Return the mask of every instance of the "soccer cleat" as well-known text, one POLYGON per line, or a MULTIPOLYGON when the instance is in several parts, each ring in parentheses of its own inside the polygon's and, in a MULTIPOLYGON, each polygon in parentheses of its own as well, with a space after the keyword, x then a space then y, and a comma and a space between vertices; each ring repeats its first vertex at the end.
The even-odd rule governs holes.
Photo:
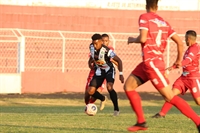
POLYGON ((105 100, 100 102, 100 110, 103 110, 105 106, 105 104, 107 100, 107 96, 105 96, 105 100))
POLYGON ((147 122, 142 122, 144 123, 137 123, 134 125, 128 128, 127 130, 131 132, 135 132, 141 130, 147 130, 148 128, 147 124, 145 123, 147 122))
POLYGON ((163 116, 158 113, 156 114, 150 118, 165 118, 165 116, 163 116))
POLYGON ((115 110, 113 114, 113 116, 119 116, 120 112, 120 111, 115 110))
POLYGON ((198 125, 197 128, 199 133, 200 133, 200 125, 198 125))

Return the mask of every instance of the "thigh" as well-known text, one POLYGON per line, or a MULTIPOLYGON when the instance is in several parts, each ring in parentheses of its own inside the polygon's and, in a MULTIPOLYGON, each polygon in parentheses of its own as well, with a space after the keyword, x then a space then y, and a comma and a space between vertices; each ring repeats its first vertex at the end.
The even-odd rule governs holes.
POLYGON ((130 73, 139 79, 141 83, 144 83, 148 81, 148 79, 145 72, 143 68, 144 67, 144 63, 142 61, 141 63, 136 66, 136 68, 130 73))
POLYGON ((186 86, 185 87, 185 83, 184 80, 180 77, 174 82, 173 87, 173 89, 178 89, 183 96, 187 91, 188 90, 186 86))
POLYGON ((85 90, 87 90, 92 79, 94 75, 95 71, 94 70, 90 70, 87 80, 87 81, 86 85, 85 90))
POLYGON ((116 68, 112 67, 108 70, 109 71, 105 73, 105 78, 108 84, 109 83, 114 83, 115 79, 115 69, 116 68))
POLYGON ((194 99, 198 98, 199 96, 200 98, 200 79, 188 79, 186 80, 185 81, 186 87, 189 89, 194 99))
POLYGON ((104 75, 98 76, 95 74, 92 79, 89 85, 91 87, 95 87, 97 90, 100 86, 101 87, 102 84, 104 80, 104 75))
POLYGON ((149 61, 148 64, 144 65, 146 66, 144 67, 143 68, 146 73, 147 78, 149 79, 157 90, 162 89, 169 86, 169 80, 165 71, 165 65, 163 61, 159 61, 160 60, 156 61, 149 61))

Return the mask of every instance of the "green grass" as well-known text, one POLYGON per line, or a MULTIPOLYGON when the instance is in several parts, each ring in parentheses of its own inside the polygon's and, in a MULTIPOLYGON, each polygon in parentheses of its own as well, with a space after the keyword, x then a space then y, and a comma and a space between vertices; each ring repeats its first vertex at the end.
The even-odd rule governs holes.
MULTIPOLYGON (((127 100, 121 100, 119 101, 121 113, 119 117, 112 117, 113 109, 112 105, 110 100, 103 111, 98 111, 95 116, 88 116, 83 113, 84 107, 83 100, 77 99, 78 100, 60 99, 39 99, 17 98, 0 98, 0 133, 125 133, 127 132, 126 128, 136 123, 136 119, 127 100)), ((191 120, 182 115, 176 108, 172 108, 168 114, 165 119, 153 119, 149 117, 153 115, 158 112, 162 105, 163 101, 144 101, 143 105, 145 116, 149 126, 149 129, 146 131, 140 131, 140 133, 197 133, 197 129, 191 120)), ((193 101, 189 101, 189 103, 196 112, 200 115, 200 109, 193 101)), ((99 102, 96 103, 98 106, 99 102)))

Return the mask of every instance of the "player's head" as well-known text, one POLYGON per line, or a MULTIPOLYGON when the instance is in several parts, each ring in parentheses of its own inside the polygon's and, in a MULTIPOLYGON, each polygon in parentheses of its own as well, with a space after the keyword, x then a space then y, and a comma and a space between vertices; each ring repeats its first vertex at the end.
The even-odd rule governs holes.
POLYGON ((96 50, 98 50, 102 47, 103 41, 102 40, 102 36, 101 35, 96 33, 97 34, 95 34, 91 37, 92 39, 92 41, 96 50))
POLYGON ((194 30, 188 30, 185 35, 185 41, 187 46, 190 46, 196 42, 197 34, 194 30))
POLYGON ((157 11, 158 7, 158 0, 146 0, 146 8, 147 12, 152 11, 157 11))
POLYGON ((109 38, 108 34, 102 34, 102 40, 104 45, 108 46, 109 44, 109 38))

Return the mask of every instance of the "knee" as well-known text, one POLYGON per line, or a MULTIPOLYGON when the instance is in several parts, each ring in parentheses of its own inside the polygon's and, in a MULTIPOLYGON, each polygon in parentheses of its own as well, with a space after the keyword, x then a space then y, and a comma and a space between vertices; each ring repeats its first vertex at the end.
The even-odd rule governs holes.
POLYGON ((87 92, 90 96, 94 94, 95 93, 95 89, 91 87, 90 86, 87 92))
POLYGON ((113 83, 107 83, 107 89, 108 91, 112 91, 113 89, 113 83))
POLYGON ((130 91, 135 90, 138 86, 137 85, 133 83, 134 84, 127 84, 126 81, 123 87, 124 91, 130 91))
POLYGON ((196 104, 200 106, 200 99, 199 97, 196 101, 195 99, 196 104))

